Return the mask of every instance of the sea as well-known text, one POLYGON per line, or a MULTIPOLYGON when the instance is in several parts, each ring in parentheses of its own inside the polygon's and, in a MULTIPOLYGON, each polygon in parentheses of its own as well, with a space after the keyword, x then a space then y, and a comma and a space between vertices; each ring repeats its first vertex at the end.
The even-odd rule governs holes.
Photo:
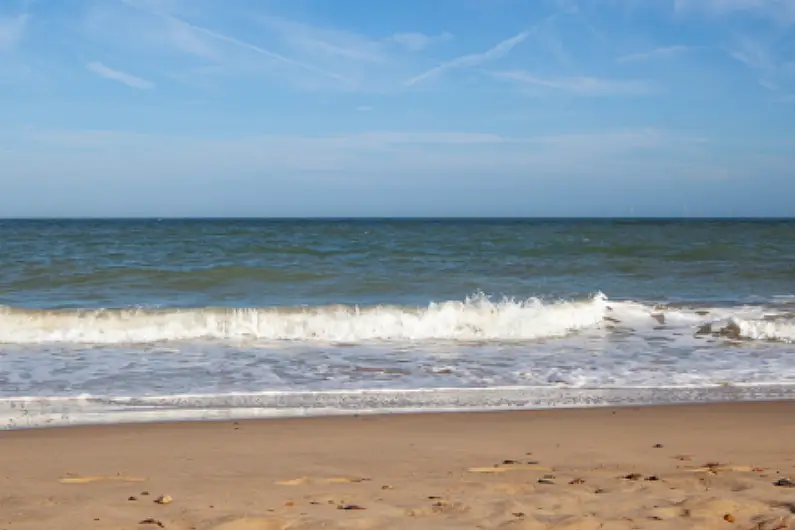
POLYGON ((507 410, 728 401, 778 400, 795 398, 795 220, 654 219, 188 219, 106 220, 0 220, 0 429, 88 424, 437 411, 507 410))

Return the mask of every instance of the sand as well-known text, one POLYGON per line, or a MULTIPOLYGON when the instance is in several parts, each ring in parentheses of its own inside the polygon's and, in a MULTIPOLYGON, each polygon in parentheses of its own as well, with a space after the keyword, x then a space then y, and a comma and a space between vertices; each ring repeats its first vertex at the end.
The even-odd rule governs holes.
POLYGON ((172 529, 176 530, 387 529, 653 529, 795 529, 795 491, 785 479, 795 479, 795 403, 774 403, 465 414, 439 414, 69 428, 0 432, 0 530, 45 529, 172 529))

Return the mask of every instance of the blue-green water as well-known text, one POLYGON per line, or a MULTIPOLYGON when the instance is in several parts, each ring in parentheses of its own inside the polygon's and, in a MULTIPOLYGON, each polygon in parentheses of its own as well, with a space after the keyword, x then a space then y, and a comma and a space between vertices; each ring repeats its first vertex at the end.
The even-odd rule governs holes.
POLYGON ((275 414, 281 412, 462 408, 564 405, 583 398, 588 403, 681 400, 687 392, 727 392, 718 389, 754 388, 753 397, 776 397, 795 383, 795 221, 779 220, 85 220, 0 221, 0 414, 8 424, 58 423, 212 415, 275 414), (124 396, 146 401, 119 401, 124 396))

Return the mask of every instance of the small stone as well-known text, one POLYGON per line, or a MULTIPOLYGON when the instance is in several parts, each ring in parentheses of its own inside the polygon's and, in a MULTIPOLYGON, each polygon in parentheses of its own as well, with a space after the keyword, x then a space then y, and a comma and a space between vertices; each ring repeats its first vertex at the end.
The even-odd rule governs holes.
POLYGON ((554 485, 555 484, 553 480, 545 478, 541 478, 536 481, 540 484, 550 485, 554 485))
POLYGON ((792 480, 788 478, 782 478, 773 483, 775 484, 774 485, 778 487, 795 488, 795 481, 792 480))
POLYGON ((660 479, 660 478, 654 475, 653 475, 645 478, 645 481, 659 481, 660 479))
POLYGON ((142 496, 149 496, 150 494, 150 492, 148 491, 143 491, 139 494, 142 496))
POLYGON ((654 445, 653 448, 662 448, 664 447, 663 444, 660 444, 658 443, 654 445))
POLYGON ((575 478, 568 483, 571 485, 577 485, 584 484, 585 482, 585 480, 581 478, 575 478))
POLYGON ((632 474, 625 475, 623 478, 627 480, 631 480, 635 481, 641 479, 642 475, 639 473, 630 473, 632 474))
POLYGON ((128 497, 128 501, 136 501, 138 500, 137 497, 133 496, 129 496, 131 497, 128 497))
POLYGON ((338 509, 343 510, 364 510, 366 509, 362 507, 357 505, 342 505, 338 506, 338 509))
POLYGON ((166 505, 172 503, 173 501, 172 497, 169 495, 162 495, 153 501, 156 503, 162 505, 166 505))
POLYGON ((726 522, 733 523, 735 522, 735 519, 733 515, 729 513, 726 513, 723 517, 723 518, 726 522))
POLYGON ((511 514, 515 517, 520 518, 525 517, 525 513, 523 512, 514 512, 511 514))
POLYGON ((519 462, 515 460, 505 459, 507 460, 503 460, 502 464, 505 465, 514 465, 519 463, 519 462))

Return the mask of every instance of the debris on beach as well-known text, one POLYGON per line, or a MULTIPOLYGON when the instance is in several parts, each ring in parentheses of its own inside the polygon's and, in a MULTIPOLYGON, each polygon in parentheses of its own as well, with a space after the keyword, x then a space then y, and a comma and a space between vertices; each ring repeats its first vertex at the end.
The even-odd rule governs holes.
POLYGON ((792 479, 786 478, 782 478, 773 483, 775 484, 774 485, 778 487, 795 488, 795 483, 792 479))
POLYGON ((153 501, 156 503, 162 505, 164 505, 172 503, 173 501, 172 497, 169 495, 162 495, 153 501))
POLYGON ((584 484, 585 482, 585 480, 581 478, 575 478, 568 483, 571 485, 577 485, 584 484))
POLYGON ((662 448, 665 446, 662 444, 658 443, 653 445, 653 448, 662 448))
POLYGON ((138 500, 137 497, 133 496, 129 496, 128 499, 128 501, 136 501, 138 500))
POLYGON ((642 474, 638 473, 631 473, 622 477, 624 478, 622 479, 636 481, 641 479, 643 477, 642 474))
POLYGON ((139 525, 153 525, 157 526, 161 528, 165 528, 165 525, 159 520, 152 518, 147 518, 138 522, 139 525))
POLYGON ((338 508, 340 510, 365 510, 366 508, 356 505, 339 505, 338 508))
POLYGON ((735 522, 735 517, 730 513, 726 513, 723 517, 723 518, 726 522, 733 523, 735 522))

